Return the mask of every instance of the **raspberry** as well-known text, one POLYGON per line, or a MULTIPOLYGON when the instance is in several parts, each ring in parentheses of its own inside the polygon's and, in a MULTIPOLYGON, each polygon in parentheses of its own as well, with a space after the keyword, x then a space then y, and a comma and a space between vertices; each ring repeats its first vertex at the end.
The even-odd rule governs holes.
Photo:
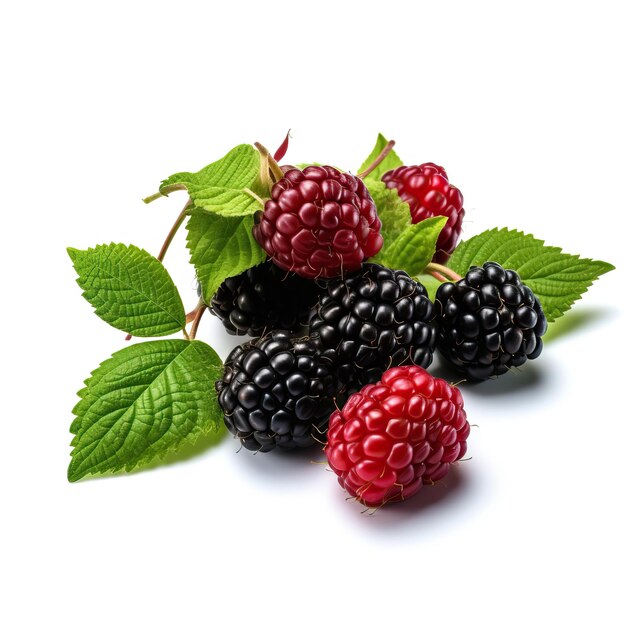
POLYGON ((221 319, 228 333, 238 335, 247 334, 257 337, 275 328, 296 332, 307 326, 311 307, 316 303, 319 291, 314 281, 307 280, 279 269, 273 262, 267 261, 223 282, 211 300, 210 305, 211 312, 221 319))
POLYGON ((254 228, 254 237, 279 267, 296 273, 306 278, 333 277, 358 269, 366 258, 373 256, 381 249, 383 241, 380 233, 381 225, 374 202, 361 179, 328 166, 310 166, 302 170, 294 168, 287 171, 284 177, 271 188, 271 199, 267 201, 259 222, 254 228))
POLYGON ((339 484, 365 506, 376 507, 391 501, 403 500, 413 495, 426 483, 435 483, 447 474, 451 464, 464 456, 470 429, 463 406, 463 401, 460 391, 443 380, 433 377, 419 366, 403 366, 390 369, 384 373, 380 382, 367 386, 350 397, 342 410, 337 410, 331 415, 325 452, 330 466, 338 476, 339 484))
POLYGON ((463 197, 460 191, 448 182, 447 174, 444 168, 431 163, 427 163, 417 166, 402 166, 385 173, 382 178, 388 188, 396 188, 401 199, 409 205, 413 223, 417 223, 427 218, 435 216, 444 216, 448 218, 446 223, 438 238, 437 245, 437 251, 433 260, 439 263, 445 263, 456 246, 461 233, 462 223, 465 212, 463 206, 463 197))
POLYGON ((473 266, 462 280, 455 283, 444 283, 438 288, 435 301, 440 328, 437 345, 443 356, 470 379, 478 381, 507 372, 512 366, 520 366, 528 359, 536 359, 542 351, 542 337, 547 328, 547 322, 540 303, 529 287, 523 284, 515 271, 503 269, 497 262, 487 262, 481 267, 473 266))
POLYGON ((224 412, 224 420, 229 431, 239 439, 244 447, 250 450, 265 452, 278 448, 283 450, 310 446, 322 437, 326 429, 328 418, 334 406, 332 398, 335 389, 331 365, 326 357, 318 356, 315 343, 304 339, 294 339, 286 331, 274 331, 268 335, 249 342, 234 349, 226 360, 223 378, 216 383, 219 403, 224 412))
POLYGON ((433 324, 434 308, 423 286, 409 277, 404 271, 385 268, 379 265, 366 263, 359 272, 344 279, 338 278, 327 281, 316 310, 311 319, 310 330, 311 336, 318 339, 322 350, 329 349, 335 351, 338 379, 349 389, 357 389, 366 384, 379 380, 384 370, 392 366, 414 363, 426 368, 431 362, 436 340, 435 328, 433 324))

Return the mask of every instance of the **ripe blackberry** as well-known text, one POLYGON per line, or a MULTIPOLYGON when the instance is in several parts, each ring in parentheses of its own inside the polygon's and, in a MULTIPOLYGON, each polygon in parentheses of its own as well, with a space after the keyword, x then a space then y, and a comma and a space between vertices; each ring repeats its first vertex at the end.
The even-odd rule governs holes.
POLYGON ((380 382, 367 386, 350 397, 342 410, 337 410, 331 415, 325 452, 330 466, 338 476, 339 483, 354 497, 367 506, 376 507, 391 501, 403 500, 415 494, 426 483, 433 483, 441 479, 448 473, 450 464, 463 457, 466 451, 466 443, 470 430, 459 389, 415 366, 404 366, 391 369, 384 373, 380 382))
POLYGON ((512 367, 521 365, 528 359, 536 359, 542 351, 542 337, 547 328, 547 322, 540 303, 529 287, 523 284, 515 271, 503 269, 497 262, 487 262, 481 267, 473 266, 462 280, 455 283, 444 283, 438 288, 435 302, 439 323, 438 348, 443 356, 470 379, 478 381, 507 372, 512 367))
POLYGON ((344 279, 338 278, 327 281, 310 324, 310 334, 319 340, 322 350, 329 349, 335 352, 338 378, 349 390, 357 389, 366 384, 379 380, 383 372, 390 367, 412 363, 425 367, 430 365, 436 340, 435 328, 433 324, 434 308, 423 286, 409 277, 405 271, 388 269, 376 264, 365 263, 360 272, 344 279))
POLYGON ((328 166, 310 166, 302 170, 295 168, 288 170, 282 179, 272 187, 271 197, 253 230, 256 239, 276 264, 284 270, 292 271, 306 278, 333 277, 358 269, 365 259, 376 254, 382 248, 381 224, 373 201, 361 179, 328 166))
POLYGON ((329 416, 334 407, 333 398, 335 387, 331 365, 326 357, 318 356, 315 344, 307 339, 294 339, 286 331, 274 331, 268 335, 234 348, 226 361, 223 378, 216 383, 219 403, 224 412, 224 420, 229 431, 239 439, 246 449, 265 452, 278 448, 283 450, 310 446, 324 437, 329 416))
POLYGON ((456 246, 461 233, 462 223, 465 212, 463 206, 463 197, 460 191, 448 182, 448 177, 444 168, 431 163, 425 163, 418 166, 402 166, 384 174, 382 178, 388 188, 396 188, 401 199, 409 205, 413 223, 417 223, 427 218, 435 216, 444 216, 448 218, 446 223, 438 238, 437 251, 433 260, 439 263, 445 263, 456 246))
POLYGON ((269 260, 236 276, 225 280, 212 298, 210 304, 210 311, 220 319, 229 334, 238 335, 247 334, 256 338, 275 328, 296 332, 307 326, 311 307, 316 303, 319 290, 314 282, 286 272, 269 260))

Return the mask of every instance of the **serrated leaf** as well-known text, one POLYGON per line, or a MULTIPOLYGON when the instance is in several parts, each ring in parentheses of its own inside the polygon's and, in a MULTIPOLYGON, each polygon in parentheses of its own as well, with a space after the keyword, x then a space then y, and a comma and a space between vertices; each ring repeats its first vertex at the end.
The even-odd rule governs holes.
POLYGON ((258 151, 252 146, 248 144, 241 144, 234 148, 222 158, 208 165, 197 172, 180 172, 169 177, 161 182, 160 191, 173 185, 184 185, 191 195, 209 187, 215 187, 240 190, 252 187, 259 175, 260 165, 260 156, 258 151))
POLYGON ((94 371, 79 394, 81 399, 74 409, 75 419, 70 430, 74 433, 72 457, 68 470, 68 479, 73 482, 89 474, 97 474, 109 471, 130 470, 151 460, 175 451, 184 443, 193 443, 199 434, 219 429, 222 415, 213 385, 222 372, 221 360, 211 347, 199 341, 163 340, 135 344, 117 352, 94 371))
POLYGON ((448 218, 439 216, 428 218, 410 226, 400 233, 390 245, 383 248, 376 260, 391 268, 405 270, 410 276, 415 276, 422 272, 431 261, 436 251, 437 239, 448 218))
POLYGON ((563 253, 561 248, 545 245, 543 241, 531 235, 515 230, 493 228, 460 243, 448 261, 448 266, 462 276, 473 265, 481 265, 488 261, 495 261, 507 269, 515 270, 540 300, 548 321, 554 321, 570 309, 573 303, 581 297, 599 276, 616 268, 609 263, 584 258, 574 255, 563 253))
POLYGON ((180 331, 185 326, 185 311, 178 291, 165 267, 149 253, 133 245, 112 244, 98 246, 83 251, 68 247, 68 253, 78 274, 77 282, 83 290, 83 296, 95 309, 97 315, 115 328, 139 337, 155 337, 167 335, 180 331))
MULTIPOLYGON (((387 171, 400 167, 403 163, 394 150, 392 150, 385 158, 366 178, 366 180, 380 180, 387 171)), ((370 154, 358 170, 360 172, 364 171, 375 161, 389 141, 379 132, 375 145, 370 154)))
POLYGON ((396 189, 390 189, 381 181, 367 179, 365 182, 377 208, 377 211, 382 224, 381 234, 383 238, 384 242, 383 250, 380 254, 384 255, 385 246, 391 246, 395 239, 411 225, 411 217, 409 205, 401 200, 396 189))
POLYGON ((204 299, 208 302, 223 281, 230 276, 234 276, 265 260, 266 254, 254 239, 252 232, 255 219, 251 215, 228 217, 196 209, 192 213, 187 225, 188 233, 188 245, 191 255, 191 261, 196 269, 197 277, 201 285, 204 299))

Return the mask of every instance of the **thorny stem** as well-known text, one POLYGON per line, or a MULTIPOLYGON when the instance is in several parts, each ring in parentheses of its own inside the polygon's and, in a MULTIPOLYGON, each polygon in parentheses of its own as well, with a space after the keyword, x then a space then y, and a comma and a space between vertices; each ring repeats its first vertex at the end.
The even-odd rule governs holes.
POLYGON ((426 266, 425 271, 429 273, 442 282, 446 282, 446 280, 459 281, 462 277, 447 266, 437 263, 431 262, 426 266), (442 275, 443 279, 436 275, 442 275))
POLYGON ((189 334, 187 338, 190 340, 194 340, 196 336, 199 325, 202 317, 204 313, 207 308, 207 306, 202 299, 198 301, 198 305, 196 308, 196 314, 191 328, 189 334))
POLYGON ((181 183, 177 183, 163 187, 162 189, 154 194, 143 199, 144 203, 148 204, 157 199, 161 197, 167 197, 171 192, 186 189, 186 185, 181 183))
POLYGON ((381 152, 371 164, 366 169, 356 175, 362 179, 369 175, 382 161, 386 158, 393 148, 395 144, 395 140, 390 140, 386 145, 381 152))
POLYGON ((267 158, 268 163, 270 172, 275 183, 276 182, 283 178, 284 175, 280 167, 276 161, 266 148, 261 144, 259 142, 255 142, 255 146, 263 156, 267 158))

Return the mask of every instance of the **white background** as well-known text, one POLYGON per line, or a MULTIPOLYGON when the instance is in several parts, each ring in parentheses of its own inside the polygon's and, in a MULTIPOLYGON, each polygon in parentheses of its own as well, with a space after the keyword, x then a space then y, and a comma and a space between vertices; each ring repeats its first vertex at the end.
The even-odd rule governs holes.
MULTIPOLYGON (((619 2, 410 2, 229 3, 59 2, 14 2, 3 10, 0 43, 4 92, 0 100, 2 196, 2 392, 0 620, 4 624, 195 624, 216 623, 623 624, 624 526, 624 366, 623 229, 625 156, 624 35, 619 2), (612 262, 619 268, 599 281, 569 315, 571 329, 548 340, 542 358, 496 381, 463 388, 472 429, 467 460, 440 487, 426 488, 411 501, 363 516, 361 507, 348 501, 318 455, 252 455, 227 438, 215 447, 207 441, 177 461, 126 475, 67 483, 71 412, 82 381, 97 364, 124 345, 123 335, 100 321, 81 297, 65 248, 130 241, 155 253, 185 199, 180 193, 146 207, 140 200, 172 172, 198 169, 239 143, 260 141, 274 150, 290 127, 294 138, 286 162, 321 161, 356 170, 380 131, 397 140, 397 150, 407 164, 432 160, 445 166, 467 201, 466 237, 492 226, 517 226, 571 252, 612 262)), ((194 302, 193 273, 180 236, 166 261, 191 309, 194 302)), ((208 315, 198 335, 225 356, 234 343, 208 315)))

